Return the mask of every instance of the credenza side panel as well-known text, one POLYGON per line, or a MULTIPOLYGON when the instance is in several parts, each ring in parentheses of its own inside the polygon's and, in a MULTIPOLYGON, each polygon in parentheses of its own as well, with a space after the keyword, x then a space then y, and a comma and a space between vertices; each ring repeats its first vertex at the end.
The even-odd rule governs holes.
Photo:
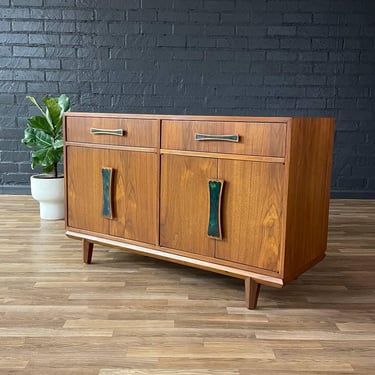
POLYGON ((290 153, 288 157, 289 176, 287 202, 287 220, 285 245, 284 278, 290 280, 296 277, 316 263, 324 257, 327 245, 328 219, 333 145, 334 133, 334 120, 330 118, 308 119, 296 119, 291 122, 291 136, 290 153))

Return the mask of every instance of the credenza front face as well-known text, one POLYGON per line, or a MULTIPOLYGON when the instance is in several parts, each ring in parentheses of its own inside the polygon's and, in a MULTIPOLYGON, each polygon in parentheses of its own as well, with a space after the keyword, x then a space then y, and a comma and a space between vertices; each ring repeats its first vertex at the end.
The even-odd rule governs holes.
POLYGON ((64 120, 66 196, 66 227, 68 236, 83 240, 84 260, 90 262, 94 243, 104 244, 179 263, 245 279, 247 307, 255 309, 260 283, 281 287, 324 258, 328 223, 328 210, 334 123, 333 119, 316 119, 177 116, 67 113, 64 120))

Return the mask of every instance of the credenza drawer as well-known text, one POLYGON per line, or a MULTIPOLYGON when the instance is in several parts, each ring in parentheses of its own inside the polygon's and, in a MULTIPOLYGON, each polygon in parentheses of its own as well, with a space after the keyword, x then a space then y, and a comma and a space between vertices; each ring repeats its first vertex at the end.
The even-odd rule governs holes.
POLYGON ((133 146, 144 147, 159 147, 159 120, 137 119, 108 118, 96 117, 66 117, 66 141, 71 142, 78 142, 113 145, 133 146))
POLYGON ((262 122, 202 121, 178 121, 166 120, 162 122, 162 142, 161 147, 165 149, 206 152, 236 154, 253 155, 277 157, 284 157, 286 145, 286 123, 280 122, 262 122))

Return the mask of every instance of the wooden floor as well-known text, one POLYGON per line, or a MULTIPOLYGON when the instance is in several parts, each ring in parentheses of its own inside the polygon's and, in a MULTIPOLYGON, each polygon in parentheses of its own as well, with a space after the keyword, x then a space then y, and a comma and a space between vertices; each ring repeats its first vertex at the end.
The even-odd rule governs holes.
POLYGON ((80 243, 64 236, 64 222, 39 221, 37 203, 28 196, 0 196, 0 374, 129 375, 134 374, 171 375, 213 375, 375 374, 375 200, 336 200, 331 203, 328 254, 322 262, 283 289, 262 286, 257 311, 244 308, 243 281, 107 248, 95 246, 92 266, 81 263, 80 243))

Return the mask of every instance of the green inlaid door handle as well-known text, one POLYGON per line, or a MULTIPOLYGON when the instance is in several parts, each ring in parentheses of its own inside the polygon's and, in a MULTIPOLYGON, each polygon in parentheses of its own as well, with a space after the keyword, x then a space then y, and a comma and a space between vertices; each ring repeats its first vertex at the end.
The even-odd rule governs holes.
POLYGON ((222 239, 221 216, 221 207, 222 195, 224 180, 208 180, 209 196, 209 208, 208 231, 208 237, 216 239, 222 239))
POLYGON ((102 216, 106 218, 112 219, 113 217, 112 198, 112 190, 113 172, 113 168, 102 168, 101 172, 102 176, 102 216))

